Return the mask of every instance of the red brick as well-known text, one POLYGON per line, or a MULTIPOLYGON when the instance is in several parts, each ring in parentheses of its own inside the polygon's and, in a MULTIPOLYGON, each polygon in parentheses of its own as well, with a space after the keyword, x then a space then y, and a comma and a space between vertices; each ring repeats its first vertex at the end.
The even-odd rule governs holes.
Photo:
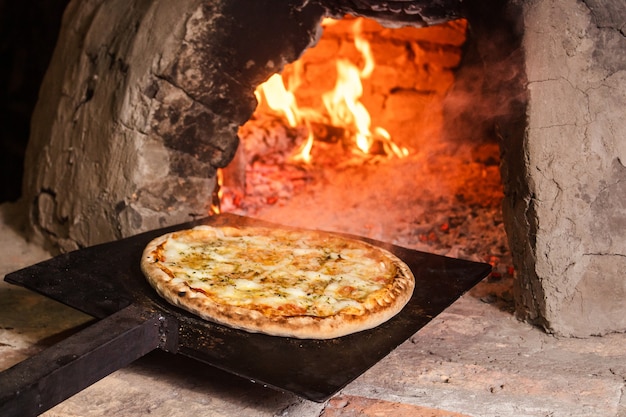
POLYGON ((415 417, 470 417, 464 414, 414 405, 386 401, 354 396, 340 396, 330 400, 320 417, 415 417))

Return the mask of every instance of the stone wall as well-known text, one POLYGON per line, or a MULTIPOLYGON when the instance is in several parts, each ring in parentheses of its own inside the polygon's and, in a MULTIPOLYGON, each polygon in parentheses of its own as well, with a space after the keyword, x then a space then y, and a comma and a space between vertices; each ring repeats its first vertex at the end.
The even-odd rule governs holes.
POLYGON ((215 170, 230 162, 237 146, 237 128, 249 118, 256 104, 252 93, 256 85, 297 57, 316 37, 323 9, 314 5, 301 8, 299 2, 271 2, 272 8, 264 1, 247 1, 244 5, 228 1, 206 2, 191 0, 172 2, 157 0, 109 1, 72 1, 66 10, 58 43, 40 91, 40 98, 33 114, 31 135, 26 155, 23 194, 34 236, 64 251, 108 241, 208 215, 215 182, 215 170))
POLYGON ((508 143, 504 149, 509 159, 509 173, 505 182, 506 197, 505 206, 511 248, 518 265, 516 300, 518 315, 557 334, 572 336, 584 336, 626 331, 626 174, 626 38, 624 31, 626 4, 622 0, 600 1, 595 0, 564 2, 555 0, 523 1, 525 69, 528 79, 529 102, 526 133, 520 142, 508 143))

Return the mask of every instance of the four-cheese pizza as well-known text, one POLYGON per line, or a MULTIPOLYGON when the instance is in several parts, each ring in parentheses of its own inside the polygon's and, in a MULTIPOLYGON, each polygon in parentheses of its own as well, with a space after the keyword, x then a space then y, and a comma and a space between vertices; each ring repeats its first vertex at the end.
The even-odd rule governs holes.
POLYGON ((414 278, 408 267, 398 258, 386 250, 362 241, 324 232, 284 228, 254 227, 223 227, 199 226, 195 228, 166 234, 150 242, 145 249, 141 263, 142 270, 153 287, 166 300, 205 319, 243 330, 281 336, 316 339, 334 338, 374 327, 386 321, 398 313, 410 299, 414 288, 414 278))

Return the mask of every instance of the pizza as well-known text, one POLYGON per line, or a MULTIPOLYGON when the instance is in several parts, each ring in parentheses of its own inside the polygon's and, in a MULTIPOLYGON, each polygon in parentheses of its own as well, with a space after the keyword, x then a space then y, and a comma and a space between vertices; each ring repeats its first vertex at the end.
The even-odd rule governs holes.
POLYGON ((411 298, 415 284, 414 277, 407 265, 389 251, 360 240, 325 232, 277 227, 244 226, 240 227, 205 225, 166 234, 151 241, 145 248, 141 262, 141 268, 151 286, 168 302, 210 321, 251 332, 258 332, 276 336, 310 339, 329 339, 376 327, 396 315, 411 298))

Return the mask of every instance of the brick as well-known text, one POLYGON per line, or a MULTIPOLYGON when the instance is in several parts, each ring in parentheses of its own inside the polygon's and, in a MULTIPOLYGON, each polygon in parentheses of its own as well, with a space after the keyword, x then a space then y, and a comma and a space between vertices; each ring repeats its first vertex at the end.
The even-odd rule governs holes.
POLYGON ((340 396, 330 400, 320 417, 381 417, 385 416, 402 417, 470 417, 464 414, 414 405, 367 398, 355 396, 340 396))

